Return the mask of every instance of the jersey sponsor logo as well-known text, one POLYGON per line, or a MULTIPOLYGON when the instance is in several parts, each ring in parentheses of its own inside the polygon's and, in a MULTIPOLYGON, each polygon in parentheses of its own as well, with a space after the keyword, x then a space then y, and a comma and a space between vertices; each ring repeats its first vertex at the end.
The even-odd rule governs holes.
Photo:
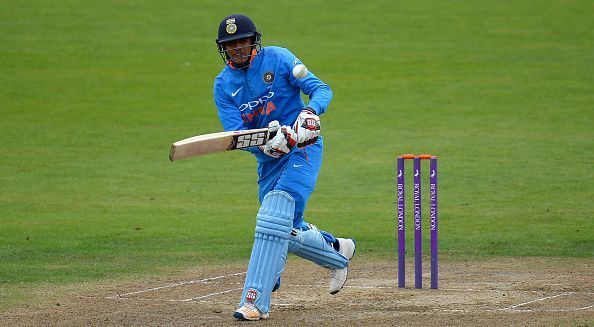
POLYGON ((274 96, 274 92, 270 91, 269 93, 263 96, 257 100, 248 102, 243 104, 239 106, 239 110, 243 113, 241 115, 244 122, 248 123, 254 120, 254 118, 263 115, 268 115, 277 108, 272 100, 274 96))
POLYGON ((248 109, 253 109, 264 104, 268 101, 272 99, 274 97, 274 93, 275 92, 271 91, 269 93, 263 96, 257 100, 252 101, 242 104, 239 106, 239 110, 242 112, 248 109))

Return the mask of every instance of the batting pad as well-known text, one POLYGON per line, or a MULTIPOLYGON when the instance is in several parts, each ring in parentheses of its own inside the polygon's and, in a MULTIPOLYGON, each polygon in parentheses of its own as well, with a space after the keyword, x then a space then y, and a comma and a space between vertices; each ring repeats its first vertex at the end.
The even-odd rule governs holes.
POLYGON ((335 250, 331 244, 327 242, 322 233, 316 229, 311 229, 304 231, 295 229, 291 235, 288 248, 288 253, 293 253, 303 258, 313 262, 323 267, 334 269, 341 269, 346 267, 349 261, 335 250))
POLYGON ((289 239, 292 227, 292 219, 294 214, 295 202, 291 195, 283 191, 270 191, 264 198, 257 217, 255 232, 255 237, 245 282, 240 307, 247 301, 254 303, 262 313, 268 313, 270 308, 270 300, 272 289, 276 281, 277 274, 283 263, 287 253, 289 239))

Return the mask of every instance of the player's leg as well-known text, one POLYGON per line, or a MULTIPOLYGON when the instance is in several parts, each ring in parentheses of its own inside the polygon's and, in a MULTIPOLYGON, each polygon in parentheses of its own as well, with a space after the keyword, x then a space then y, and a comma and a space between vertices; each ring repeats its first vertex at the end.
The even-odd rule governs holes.
POLYGON ((257 217, 253 247, 244 286, 240 307, 234 314, 235 318, 243 320, 257 320, 267 318, 270 307, 270 296, 275 283, 280 263, 286 255, 292 224, 294 209, 294 200, 288 193, 281 191, 271 191, 264 197, 257 217))
POLYGON ((314 226, 310 224, 310 227, 306 229, 302 228, 302 229, 293 228, 291 232, 291 237, 289 243, 288 252, 293 253, 303 258, 313 262, 323 267, 331 269, 341 269, 346 267, 350 258, 348 258, 340 254, 340 252, 336 250, 335 245, 339 242, 336 238, 334 243, 329 243, 323 234, 328 232, 321 231, 314 226))
POLYGON ((348 274, 348 264, 355 251, 355 242, 350 239, 337 239, 332 234, 322 231, 303 221, 303 214, 308 199, 314 189, 322 160, 322 151, 323 145, 321 139, 317 143, 299 152, 292 154, 276 184, 275 189, 287 192, 295 199, 295 215, 292 222, 294 226, 289 243, 288 251, 317 264, 332 270, 331 274, 330 293, 335 294, 341 289, 345 282, 348 274))
MULTIPOLYGON (((270 164, 261 164, 258 168, 258 174, 260 177, 258 181, 259 189, 259 199, 260 203, 262 203, 266 195, 273 190, 275 186, 282 171, 282 164, 278 164, 274 165, 270 164)), ((273 287, 272 292, 276 291, 280 288, 281 280, 281 276, 285 266, 287 258, 287 251, 285 251, 280 255, 280 259, 278 263, 277 272, 275 278, 275 284, 273 287)), ((289 157, 284 157, 279 160, 287 160, 289 157)))

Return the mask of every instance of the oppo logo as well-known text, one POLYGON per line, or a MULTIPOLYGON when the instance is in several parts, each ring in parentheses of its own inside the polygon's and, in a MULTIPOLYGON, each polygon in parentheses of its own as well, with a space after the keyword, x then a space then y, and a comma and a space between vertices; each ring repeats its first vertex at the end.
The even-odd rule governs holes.
POLYGON ((239 106, 239 110, 243 112, 244 110, 249 109, 253 109, 263 105, 264 103, 273 98, 275 92, 271 91, 268 94, 263 96, 257 100, 251 101, 247 103, 242 104, 239 106))

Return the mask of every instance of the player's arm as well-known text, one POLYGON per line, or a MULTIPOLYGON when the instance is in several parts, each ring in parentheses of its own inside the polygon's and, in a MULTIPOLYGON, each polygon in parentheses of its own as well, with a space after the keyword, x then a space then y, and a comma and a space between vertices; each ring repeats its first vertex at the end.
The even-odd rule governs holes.
MULTIPOLYGON (((301 91, 309 97, 309 102, 306 107, 310 109, 314 114, 319 116, 324 113, 332 100, 333 94, 330 87, 320 79, 310 72, 308 72, 306 76, 302 78, 297 78, 291 73, 289 75, 291 85, 300 88, 301 91)), ((295 65, 302 64, 299 59, 295 58, 290 63, 289 72, 292 72, 292 69, 295 65)))
POLYGON ((287 51, 288 66, 291 85, 298 88, 309 97, 310 100, 307 106, 300 113, 293 125, 293 129, 297 135, 297 145, 301 148, 316 143, 320 134, 321 127, 319 115, 325 112, 331 100, 333 95, 330 87, 318 78, 312 73, 306 70, 306 76, 294 76, 293 68, 299 65, 303 65, 301 61, 289 52, 287 51))

